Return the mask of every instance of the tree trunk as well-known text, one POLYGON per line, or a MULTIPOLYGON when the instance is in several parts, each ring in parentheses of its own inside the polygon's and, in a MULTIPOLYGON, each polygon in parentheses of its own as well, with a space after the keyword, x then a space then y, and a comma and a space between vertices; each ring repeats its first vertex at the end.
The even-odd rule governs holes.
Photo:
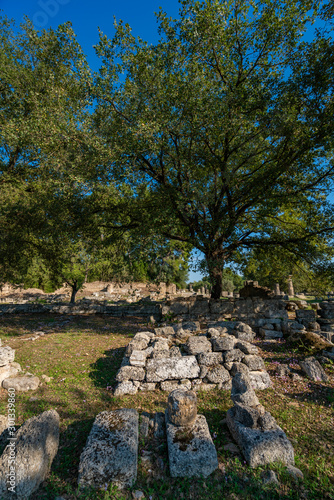
POLYGON ((72 290, 71 295, 70 303, 73 304, 75 303, 75 300, 78 289, 77 284, 76 282, 75 284, 71 285, 72 290))
POLYGON ((211 299, 220 299, 222 292, 222 287, 223 271, 225 262, 224 255, 220 252, 214 252, 206 255, 206 259, 211 283, 212 286, 211 291, 211 299))

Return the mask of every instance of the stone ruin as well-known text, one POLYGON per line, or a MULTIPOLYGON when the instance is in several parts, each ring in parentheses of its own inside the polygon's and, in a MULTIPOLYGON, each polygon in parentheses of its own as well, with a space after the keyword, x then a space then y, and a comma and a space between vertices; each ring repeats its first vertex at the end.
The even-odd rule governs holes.
POLYGON ((0 341, 0 385, 5 389, 13 388, 18 391, 36 390, 40 383, 39 378, 30 373, 21 374, 20 372, 22 372, 20 364, 14 361, 15 357, 15 350, 8 346, 1 347, 1 338, 0 341))
POLYGON ((241 298, 249 298, 256 297, 260 298, 265 299, 273 298, 276 295, 275 292, 270 289, 266 287, 259 286, 257 281, 246 281, 244 282, 244 286, 243 288, 239 290, 239 293, 241 298))
POLYGON ((155 329, 155 333, 149 332, 138 332, 127 346, 121 367, 116 376, 118 384, 114 392, 115 396, 134 394, 138 391, 151 391, 157 389, 170 392, 179 387, 196 390, 210 390, 216 387, 225 390, 230 390, 233 376, 237 369, 241 369, 248 374, 255 389, 263 390, 271 386, 270 378, 265 368, 263 359, 258 354, 258 349, 250 342, 256 337, 252 328, 243 322, 230 322, 216 322, 208 325, 206 331, 202 333, 199 322, 183 323, 155 329))

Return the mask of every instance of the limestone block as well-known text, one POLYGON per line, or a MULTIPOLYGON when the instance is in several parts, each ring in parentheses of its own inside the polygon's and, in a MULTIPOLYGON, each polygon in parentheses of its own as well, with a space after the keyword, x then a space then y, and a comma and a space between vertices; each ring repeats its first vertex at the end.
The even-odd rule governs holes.
POLYGON ((197 414, 197 399, 196 395, 193 391, 189 391, 182 389, 176 389, 169 394, 167 406, 168 420, 172 423, 177 426, 188 426, 193 424, 196 418, 197 414))
POLYGON ((131 354, 129 360, 131 366, 133 366, 144 367, 146 364, 147 354, 143 351, 134 350, 131 354))
POLYGON ((251 354, 255 355, 258 354, 259 351, 257 347, 249 342, 240 340, 238 340, 235 345, 235 348, 237 348, 241 350, 243 352, 248 355, 251 354))
POLYGON ((272 383, 269 375, 267 371, 250 371, 249 374, 249 378, 253 389, 258 390, 264 390, 272 386, 272 383))
POLYGON ((253 428, 257 428, 259 425, 259 419, 264 415, 265 411, 264 406, 260 405, 253 407, 243 405, 236 403, 234 409, 235 407, 235 419, 242 424, 247 427, 253 428))
POLYGON ((149 343, 150 342, 143 339, 139 339, 137 340, 132 340, 128 345, 126 348, 125 353, 126 356, 130 356, 133 351, 136 350, 143 350, 147 348, 149 343))
POLYGON ((231 399, 235 404, 239 403, 246 406, 257 406, 260 404, 252 386, 249 376, 243 373, 238 372, 232 379, 232 384, 231 399))
POLYGON ((19 371, 14 365, 13 367, 13 363, 10 363, 10 364, 3 366, 0 367, 0 385, 6 379, 11 377, 15 377, 19 372, 19 371))
POLYGON ((281 338, 283 337, 283 333, 280 331, 273 330, 269 330, 262 328, 260 328, 259 331, 260 336, 265 339, 271 340, 272 339, 281 338))
POLYGON ((151 354, 150 357, 152 359, 161 359, 170 357, 170 351, 168 350, 157 350, 153 349, 151 354))
POLYGON ((150 391, 154 391, 156 388, 156 384, 154 383, 148 383, 142 382, 139 387, 139 391, 140 390, 144 392, 150 391))
POLYGON ((134 384, 132 381, 125 381, 117 384, 117 385, 114 392, 114 396, 122 396, 128 394, 136 394, 138 390, 138 389, 134 384))
POLYGON ((233 349, 224 353, 224 360, 226 363, 231 362, 240 362, 245 356, 245 355, 241 350, 237 349, 233 349))
POLYGON ((229 372, 221 365, 220 365, 210 368, 206 376, 207 382, 215 384, 228 382, 231 378, 229 372))
POLYGON ((169 351, 169 356, 172 357, 182 357, 182 354, 179 347, 175 346, 173 346, 169 351))
POLYGON ((167 380, 160 383, 160 388, 161 390, 169 393, 175 390, 179 387, 179 381, 177 380, 167 380))
POLYGON ((0 347, 0 367, 3 366, 7 365, 12 362, 14 361, 15 357, 15 350, 14 350, 8 346, 4 346, 6 347, 0 347))
POLYGON ((259 370, 264 370, 265 368, 264 362, 262 358, 260 356, 252 355, 247 355, 243 358, 242 362, 252 371, 259 370))
POLYGON ((180 358, 168 358, 156 360, 152 359, 147 360, 146 373, 146 378, 147 382, 160 382, 166 380, 184 379, 184 378, 188 379, 197 378, 200 372, 200 368, 198 364, 195 356, 184 356, 180 358))
POLYGON ((138 341, 143 341, 148 342, 155 336, 153 333, 149 332, 139 332, 135 334, 132 340, 133 342, 138 341))
POLYGON ((167 338, 172 337, 175 335, 175 331, 173 327, 171 326, 166 326, 164 327, 156 328, 154 329, 155 333, 156 336, 161 337, 165 337, 167 338))
POLYGON ((255 337, 255 333, 253 332, 242 331, 234 330, 233 332, 232 330, 232 335, 234 335, 237 339, 246 341, 251 342, 255 337))
POLYGON ((234 377, 238 372, 246 374, 248 377, 249 375, 249 369, 244 363, 240 362, 235 362, 232 364, 231 371, 231 375, 234 377))
POLYGON ((119 488, 131 487, 136 480, 137 476, 138 444, 138 422, 139 418, 137 410, 132 409, 121 409, 113 411, 105 411, 97 415, 83 451, 80 458, 78 484, 80 488, 85 487, 104 488, 106 484, 113 483, 119 488))
POLYGON ((294 451, 290 442, 282 429, 277 425, 275 429, 264 431, 247 427, 235 419, 236 409, 233 407, 227 411, 227 425, 233 437, 239 446, 246 460, 251 467, 257 467, 279 461, 285 464, 294 464, 294 451))
POLYGON ((167 442, 168 446, 169 464, 171 477, 208 477, 218 466, 217 452, 213 443, 205 417, 202 415, 198 415, 193 425, 184 427, 175 426, 168 418, 168 414, 166 410, 167 442))
POLYGON ((145 378, 145 371, 142 367, 132 366, 124 366, 122 367, 121 367, 116 376, 116 380, 120 382, 131 380, 143 381, 145 378))
POLYGON ((311 380, 318 381, 322 381, 326 382, 328 381, 328 377, 321 366, 319 362, 313 357, 309 357, 304 360, 305 361, 300 362, 300 365, 302 369, 311 380))
POLYGON ((201 353, 212 352, 211 343, 206 336, 191 336, 187 341, 186 345, 186 349, 189 355, 195 355, 201 353))
POLYGON ((3 380, 2 385, 5 389, 13 388, 19 392, 23 392, 31 390, 36 390, 38 387, 40 382, 39 378, 32 375, 27 375, 25 376, 21 376, 10 378, 3 380))
POLYGON ((214 352, 222 352, 226 351, 233 350, 236 343, 236 339, 232 336, 231 335, 227 335, 227 336, 218 337, 213 337, 211 340, 212 344, 212 348, 214 352))
POLYGON ((58 450, 59 440, 59 414, 54 410, 50 410, 31 418, 24 423, 16 433, 15 450, 16 455, 15 459, 16 485, 15 491, 17 496, 12 495, 7 488, 11 486, 9 482, 7 483, 10 465, 11 447, 7 446, 0 459, 0 497, 4 500, 15 498, 23 499, 28 497, 39 488, 40 484, 44 481, 48 474, 54 458, 58 450))
POLYGON ((215 366, 223 363, 223 356, 222 352, 213 352, 211 353, 201 353, 197 355, 197 359, 199 364, 204 366, 209 367, 215 366))

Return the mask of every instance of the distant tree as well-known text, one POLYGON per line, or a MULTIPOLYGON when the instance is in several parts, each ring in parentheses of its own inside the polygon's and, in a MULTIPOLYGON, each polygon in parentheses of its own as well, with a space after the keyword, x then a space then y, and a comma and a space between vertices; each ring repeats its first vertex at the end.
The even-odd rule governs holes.
POLYGON ((319 239, 328 237, 333 231, 333 213, 325 199, 332 185, 334 168, 332 160, 333 142, 333 43, 330 37, 319 32, 311 43, 304 42, 303 35, 318 14, 318 2, 262 0, 233 2, 183 0, 179 19, 173 20, 160 10, 158 17, 161 40, 153 45, 132 36, 129 26, 119 21, 113 41, 102 34, 96 50, 102 59, 102 66, 96 80, 95 90, 98 102, 95 112, 96 134, 103 140, 109 160, 104 171, 109 178, 125 179, 133 188, 132 200, 135 218, 143 214, 141 225, 148 224, 168 239, 188 243, 204 253, 212 285, 212 297, 218 298, 222 292, 224 267, 235 259, 238 252, 253 248, 287 247, 305 255, 310 252, 309 240, 317 234, 319 239), (138 210, 140 198, 143 202, 143 208, 138 210))

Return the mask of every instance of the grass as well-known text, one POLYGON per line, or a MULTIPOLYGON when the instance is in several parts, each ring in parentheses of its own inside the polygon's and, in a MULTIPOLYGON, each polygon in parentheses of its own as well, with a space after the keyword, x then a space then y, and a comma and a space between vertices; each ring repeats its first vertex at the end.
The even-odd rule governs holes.
MULTIPOLYGON (((233 441, 223 420, 232 404, 229 392, 216 390, 211 393, 198 393, 198 412, 205 415, 218 452, 219 468, 207 479, 174 479, 169 476, 166 444, 152 438, 140 441, 138 479, 132 490, 119 491, 112 486, 100 491, 77 491, 77 481, 79 460, 95 416, 101 411, 127 407, 152 413, 166 409, 167 394, 159 391, 120 398, 113 397, 110 387, 115 385, 115 376, 123 357, 125 346, 137 331, 150 329, 140 318, 117 319, 104 316, 2 316, 0 331, 2 343, 16 349, 16 360, 24 369, 40 377, 44 374, 53 377, 50 383, 42 383, 37 391, 17 394, 17 424, 20 425, 29 418, 51 408, 57 409, 61 420, 60 446, 49 476, 31 499, 54 499, 57 495, 67 499, 131 499, 133 490, 143 490, 146 499, 260 499, 334 499, 334 365, 329 363, 325 370, 331 377, 331 383, 310 382, 305 378, 295 381, 275 377, 274 370, 278 363, 288 363, 299 371, 299 361, 306 353, 283 342, 256 341, 273 381, 273 388, 257 393, 261 402, 287 434, 295 449, 297 467, 301 469, 305 477, 303 482, 292 479, 281 464, 272 465, 280 481, 279 486, 264 486, 260 477, 265 468, 250 469, 245 463, 242 456, 224 450, 224 446, 233 441), (34 341, 27 340, 33 332, 42 330, 47 334, 34 341)), ((7 391, 0 389, 0 414, 6 414, 7 391)))

